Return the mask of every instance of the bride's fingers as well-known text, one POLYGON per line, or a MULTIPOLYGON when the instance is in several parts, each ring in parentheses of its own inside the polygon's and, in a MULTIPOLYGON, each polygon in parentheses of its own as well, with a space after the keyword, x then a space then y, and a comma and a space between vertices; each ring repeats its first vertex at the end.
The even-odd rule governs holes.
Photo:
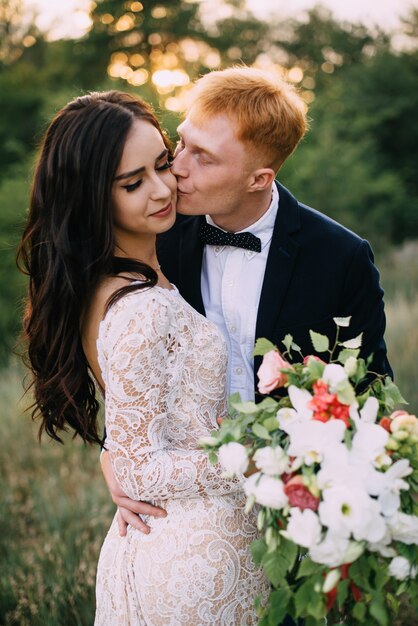
POLYGON ((222 423, 224 418, 220 417, 217 417, 216 420, 219 426, 221 426, 222 423))
POLYGON ((166 517, 167 514, 165 510, 159 507, 156 507, 148 503, 140 501, 136 501, 131 499, 126 496, 118 496, 113 499, 116 505, 132 512, 135 514, 145 515, 149 515, 155 517, 166 517))
POLYGON ((126 536, 127 532, 127 522, 123 519, 120 508, 118 508, 117 519, 119 531, 119 534, 121 537, 126 536))
POLYGON ((119 507, 118 512, 118 518, 119 532, 120 536, 126 536, 126 529, 128 524, 141 532, 145 534, 149 534, 150 530, 149 526, 143 522, 139 516, 127 509, 123 507, 119 507))

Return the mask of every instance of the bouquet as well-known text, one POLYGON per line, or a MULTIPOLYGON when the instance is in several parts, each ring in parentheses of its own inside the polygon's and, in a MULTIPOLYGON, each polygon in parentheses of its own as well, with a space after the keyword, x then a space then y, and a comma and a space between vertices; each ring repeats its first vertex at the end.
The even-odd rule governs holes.
POLYGON ((405 402, 392 379, 368 371, 372 358, 359 358, 362 336, 343 342, 339 341, 339 328, 349 326, 350 318, 333 318, 337 327, 336 339, 332 348, 326 336, 310 331, 315 354, 324 354, 324 360, 312 355, 304 357, 290 335, 284 337, 282 353, 267 339, 257 339, 254 354, 264 356, 258 372, 260 393, 265 396, 260 403, 241 402, 238 394, 231 397, 230 414, 222 423, 220 429, 201 441, 212 462, 220 461, 227 476, 242 476, 248 511, 255 505, 259 508, 257 522, 261 537, 251 545, 252 558, 263 567, 272 587, 267 605, 263 605, 260 598, 255 599, 261 626, 278 626, 287 614, 295 620, 301 618, 306 626, 346 623, 350 626, 371 625, 387 626, 404 598, 417 607, 418 591, 418 418, 396 407, 405 402), (280 387, 286 390, 284 397, 266 396, 280 387), (299 361, 294 363, 295 352, 299 361))

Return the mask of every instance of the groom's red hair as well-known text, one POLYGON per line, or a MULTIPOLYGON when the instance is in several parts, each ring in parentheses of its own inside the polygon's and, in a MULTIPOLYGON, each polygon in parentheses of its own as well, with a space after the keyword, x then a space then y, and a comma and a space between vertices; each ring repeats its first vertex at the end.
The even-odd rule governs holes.
POLYGON ((261 70, 244 66, 240 66, 208 73, 197 81, 191 92, 188 113, 193 122, 200 125, 208 118, 217 115, 227 115, 236 125, 238 140, 250 143, 263 158, 263 165, 277 170, 294 150, 307 130, 306 105, 293 86, 277 76, 261 70))

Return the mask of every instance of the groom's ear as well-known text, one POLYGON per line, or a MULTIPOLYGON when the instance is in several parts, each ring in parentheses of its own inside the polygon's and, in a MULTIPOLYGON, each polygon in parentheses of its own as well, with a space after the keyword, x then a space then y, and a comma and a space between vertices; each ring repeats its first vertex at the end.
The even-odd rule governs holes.
POLYGON ((275 178, 275 173, 273 169, 269 168, 261 168, 254 171, 251 175, 248 187, 248 192, 255 192, 262 191, 270 187, 273 182, 275 178))

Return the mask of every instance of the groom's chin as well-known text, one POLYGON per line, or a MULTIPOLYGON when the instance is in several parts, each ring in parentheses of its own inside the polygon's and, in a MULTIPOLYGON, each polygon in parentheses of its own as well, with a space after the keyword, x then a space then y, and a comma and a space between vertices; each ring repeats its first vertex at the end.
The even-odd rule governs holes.
POLYGON ((177 199, 177 203, 176 210, 177 213, 183 215, 201 215, 205 213, 192 205, 186 197, 179 195, 177 199))

